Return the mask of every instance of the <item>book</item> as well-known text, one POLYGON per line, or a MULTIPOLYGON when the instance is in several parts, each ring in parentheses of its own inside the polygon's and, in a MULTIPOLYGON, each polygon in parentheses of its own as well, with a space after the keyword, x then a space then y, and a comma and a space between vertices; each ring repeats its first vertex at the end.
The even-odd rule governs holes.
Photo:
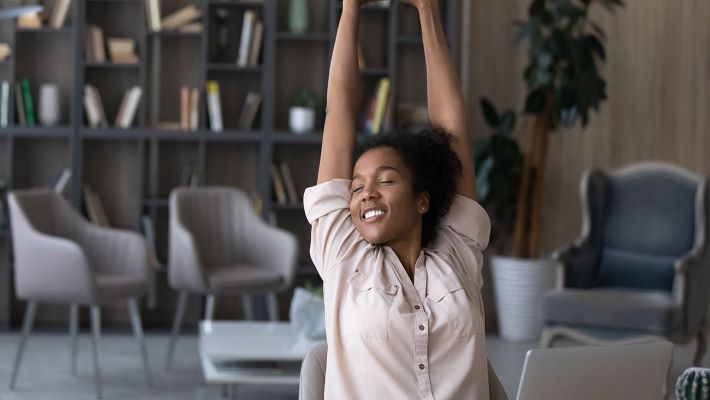
POLYGON ((281 176, 283 180, 287 195, 290 203, 299 204, 300 202, 298 194, 295 188, 295 186, 288 164, 284 162, 280 162, 280 168, 281 176))
POLYGON ((142 215, 140 219, 141 227, 144 236, 148 245, 148 261, 150 266, 157 270, 161 270, 162 266, 157 256, 156 245, 157 247, 155 228, 153 221, 151 217, 147 215, 142 215))
POLYGON ((163 18, 161 25, 161 29, 170 30, 177 29, 186 24, 191 22, 196 19, 202 17, 201 11, 194 5, 188 5, 163 18))
POLYGON ((38 12, 30 12, 22 15, 17 18, 17 27, 27 29, 36 29, 42 27, 42 20, 38 12))
POLYGON ((190 130, 194 131, 198 130, 199 124, 199 113, 200 91, 198 88, 192 88, 190 98, 190 102, 189 107, 190 111, 189 122, 189 126, 190 130))
POLYGON ((262 96, 259 92, 250 91, 247 95, 244 105, 242 109, 238 123, 239 128, 243 130, 248 130, 252 129, 254 122, 256 116, 262 100, 262 96))
POLYGON ((124 38, 108 38, 108 44, 109 54, 112 62, 117 63, 136 63, 139 61, 135 51, 136 46, 134 39, 124 38))
POLYGON ((277 203, 282 205, 288 203, 287 197, 281 176, 279 171, 275 164, 271 164, 270 169, 271 176, 275 195, 277 203))
POLYGON ((160 5, 159 0, 145 0, 146 11, 147 15, 147 20, 150 30, 154 32, 157 32, 161 30, 161 22, 160 5))
POLYGON ((109 223, 103 206, 97 194, 88 184, 84 184, 83 190, 85 207, 90 220, 96 225, 104 227, 108 227, 109 223))
POLYGON ((18 81, 15 85, 15 102, 19 125, 23 127, 26 126, 25 112, 24 107, 24 103, 21 86, 18 81))
POLYGON ((22 78, 21 81, 22 96, 24 103, 24 108, 26 123, 27 126, 32 127, 36 125, 35 114, 33 103, 33 99, 30 84, 28 78, 22 78))
POLYGON ((57 193, 61 194, 65 192, 69 182, 72 175, 72 172, 70 168, 63 168, 56 177, 52 186, 53 190, 57 193))
POLYGON ((99 27, 89 23, 86 28, 87 33, 86 38, 86 58, 88 62, 102 63, 106 61, 106 53, 104 43, 104 39, 103 30, 99 27))
POLYGON ((213 132, 220 132, 223 130, 222 113, 221 108, 220 91, 219 82, 212 80, 207 82, 207 104, 210 123, 210 127, 213 132))
POLYGON ((7 60, 11 55, 12 53, 10 45, 7 43, 0 43, 0 62, 7 60))
POLYGON ((200 33, 202 32, 204 28, 202 23, 200 22, 192 22, 194 23, 189 23, 182 26, 178 28, 178 32, 187 33, 200 33))
POLYGON ((362 48, 362 46, 358 43, 357 51, 358 61, 358 65, 359 71, 363 71, 367 68, 367 64, 364 55, 362 48))
POLYGON ((84 88, 84 105, 87 116, 87 121, 90 127, 95 128, 99 127, 104 128, 108 126, 105 113, 100 95, 97 88, 90 84, 86 84, 84 88))
POLYGON ((127 92, 126 97, 127 97, 125 107, 121 116, 121 118, 117 125, 118 127, 126 129, 131 127, 133 123, 137 109, 139 103, 142 95, 142 89, 138 86, 134 86, 127 92))
POLYGON ((8 127, 9 122, 9 115, 10 93, 10 85, 8 81, 4 80, 0 85, 0 128, 8 127))
POLYGON ((179 186, 190 186, 190 183, 192 178, 194 167, 192 163, 188 163, 183 166, 183 168, 181 172, 181 177, 179 182, 179 186))
POLYGON ((71 0, 56 0, 49 21, 49 25, 54 28, 61 28, 64 24, 71 4, 71 0))
POLYGON ((386 77, 380 79, 378 87, 376 105, 373 122, 372 125, 373 125, 372 132, 375 133, 380 133, 381 131, 383 117, 389 94, 390 83, 390 79, 386 77))
POLYGON ((252 38, 252 42, 250 46, 250 50, 249 59, 248 65, 253 66, 258 66, 260 57, 263 39, 264 27, 263 23, 260 21, 256 21, 254 25, 253 33, 252 38))
POLYGON ((190 88, 187 86, 182 86, 180 92, 180 130, 190 130, 190 88))
POLYGON ((240 67, 246 67, 249 60, 249 46, 251 42, 251 37, 253 28, 256 18, 256 13, 251 10, 246 10, 244 14, 240 39, 240 44, 238 52, 237 65, 240 67))

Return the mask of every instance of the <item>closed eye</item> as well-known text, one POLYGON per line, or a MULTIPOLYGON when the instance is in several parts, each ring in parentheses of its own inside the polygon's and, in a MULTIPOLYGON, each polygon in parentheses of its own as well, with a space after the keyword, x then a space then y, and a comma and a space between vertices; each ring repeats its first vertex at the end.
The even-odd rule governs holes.
POLYGON ((360 187, 357 187, 353 189, 352 188, 352 192, 353 194, 358 193, 364 188, 360 187))

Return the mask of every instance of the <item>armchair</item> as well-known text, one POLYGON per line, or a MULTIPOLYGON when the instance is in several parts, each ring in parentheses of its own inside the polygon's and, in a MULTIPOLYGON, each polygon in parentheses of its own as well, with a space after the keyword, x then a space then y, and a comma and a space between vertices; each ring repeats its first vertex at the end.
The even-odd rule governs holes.
POLYGON ((166 368, 170 368, 177 338, 181 327, 184 311, 189 293, 207 296, 204 315, 206 319, 213 319, 216 296, 242 294, 246 319, 251 319, 251 294, 266 293, 270 320, 278 320, 278 311, 275 293, 290 288, 294 278, 298 253, 298 244, 294 235, 284 230, 272 227, 263 222, 254 211, 250 200, 244 193, 236 189, 224 187, 194 188, 180 188, 173 190, 170 197, 169 280, 171 287, 180 292, 167 355, 166 368))
POLYGON ((687 342, 696 337, 698 344, 694 359, 695 366, 700 363, 707 347, 706 328, 710 288, 710 238, 707 231, 710 218, 710 186, 707 178, 668 164, 646 163, 608 173, 597 170, 588 171, 582 179, 581 188, 584 221, 580 239, 556 252, 553 257, 558 263, 560 281, 557 289, 546 294, 543 300, 543 316, 545 327, 541 341, 542 347, 549 347, 557 335, 564 335, 588 343, 599 344, 642 341, 651 338, 665 338, 677 342, 687 342))
POLYGON ((79 306, 85 305, 90 307, 93 338, 93 352, 95 380, 97 397, 101 397, 102 391, 99 344, 100 336, 100 304, 111 301, 127 300, 133 330, 139 340, 147 382, 151 385, 151 378, 137 300, 146 290, 148 272, 146 244, 142 236, 131 232, 99 227, 88 222, 61 196, 46 188, 10 192, 8 196, 15 262, 15 289, 18 298, 27 301, 21 337, 17 351, 9 388, 14 389, 25 345, 32 328, 38 302, 70 304, 70 332, 72 340, 72 373, 76 376, 78 315, 79 306))

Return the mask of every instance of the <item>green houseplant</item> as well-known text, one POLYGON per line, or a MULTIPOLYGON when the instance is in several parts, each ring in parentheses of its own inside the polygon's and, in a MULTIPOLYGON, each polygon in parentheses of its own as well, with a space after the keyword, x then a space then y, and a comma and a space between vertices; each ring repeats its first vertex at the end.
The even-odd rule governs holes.
POLYGON ((555 287, 556 273, 552 260, 540 257, 540 239, 544 186, 549 133, 563 126, 572 126, 580 122, 584 127, 589 123, 590 115, 606 98, 606 84, 599 71, 599 66, 606 58, 603 42, 604 34, 601 28, 590 19, 589 12, 595 6, 601 6, 611 11, 623 5, 622 0, 531 0, 527 20, 519 22, 518 39, 527 45, 527 64, 523 76, 526 83, 525 113, 532 115, 531 131, 526 143, 516 199, 514 227, 512 241, 512 257, 506 257, 501 253, 491 258, 492 271, 501 336, 507 340, 524 341, 538 338, 542 330, 540 303, 543 293, 555 287))

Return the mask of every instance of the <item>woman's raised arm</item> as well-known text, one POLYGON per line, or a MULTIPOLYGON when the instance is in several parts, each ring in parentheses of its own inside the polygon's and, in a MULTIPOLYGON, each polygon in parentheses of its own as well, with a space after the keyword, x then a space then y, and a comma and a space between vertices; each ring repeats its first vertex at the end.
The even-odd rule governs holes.
POLYGON ((368 0, 344 0, 342 13, 337 32, 330 68, 327 92, 326 114, 320 162, 317 183, 323 183, 335 178, 351 179, 353 166, 352 155, 356 142, 355 118, 360 104, 360 79, 357 61, 358 30, 360 6, 368 0))
POLYGON ((442 26, 437 0, 401 0, 414 6, 418 9, 423 38, 423 44, 426 62, 428 106, 430 118, 432 123, 445 129, 455 136, 457 141, 451 145, 461 161, 463 169, 457 187, 457 193, 476 200, 476 192, 474 164, 470 146, 467 117, 458 77, 455 71, 442 26))

